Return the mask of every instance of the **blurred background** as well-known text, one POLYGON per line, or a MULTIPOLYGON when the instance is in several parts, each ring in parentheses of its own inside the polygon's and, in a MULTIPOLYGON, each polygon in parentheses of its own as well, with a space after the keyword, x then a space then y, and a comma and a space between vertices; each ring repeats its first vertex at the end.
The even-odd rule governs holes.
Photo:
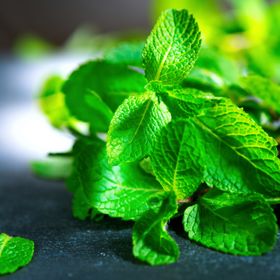
MULTIPOLYGON (((187 8, 194 14, 202 31, 203 45, 214 51, 217 58, 225 57, 236 60, 242 65, 241 71, 254 72, 271 78, 278 82, 280 81, 280 5, 279 1, 253 0, 139 0, 58 0, 0 0, 0 120, 1 124, 0 143, 0 172, 5 173, 6 168, 20 166, 25 169, 29 160, 43 157, 48 151, 61 151, 69 149, 72 143, 72 138, 67 134, 63 134, 52 128, 45 117, 40 112, 37 100, 37 95, 41 88, 44 80, 51 74, 56 74, 65 77, 80 64, 86 60, 101 56, 104 51, 113 47, 122 41, 135 40, 143 40, 161 11, 167 8, 187 8)), ((225 71, 222 65, 223 71, 230 73, 227 78, 232 82, 236 78, 237 68, 230 66, 230 71, 225 71)), ((210 59, 214 64, 211 52, 210 59)))
POLYGON ((136 34, 143 35, 148 30, 150 25, 149 0, 105 0, 101 1, 95 0, 61 0, 57 1, 51 0, 0 0, 0 120, 1 124, 0 143, 0 172, 5 173, 9 170, 26 169, 29 160, 44 157, 48 151, 63 151, 71 147, 72 141, 70 135, 64 135, 51 128, 46 118, 41 114, 37 105, 36 95, 39 91, 42 83, 50 74, 58 74, 65 77, 78 65, 88 59, 94 58, 101 48, 113 45, 116 39, 124 32, 124 37, 136 34))
POLYGON ((0 46, 1 50, 10 51, 22 36, 28 35, 35 35, 55 46, 62 46, 80 26, 88 26, 102 32, 111 32, 136 29, 147 30, 149 26, 149 8, 150 0, 104 0, 100 1, 96 0, 61 0, 57 1, 51 0, 27 0, 23 1, 17 0, 0 0, 0 46))

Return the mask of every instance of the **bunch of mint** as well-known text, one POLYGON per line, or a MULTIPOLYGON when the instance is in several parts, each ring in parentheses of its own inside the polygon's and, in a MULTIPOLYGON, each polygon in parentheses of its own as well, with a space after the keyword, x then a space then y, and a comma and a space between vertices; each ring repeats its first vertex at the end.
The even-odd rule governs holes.
POLYGON ((73 215, 80 219, 102 219, 103 215, 135 221, 132 237, 133 245, 133 256, 152 265, 162 265, 176 262, 179 256, 179 247, 168 233, 168 223, 172 218, 181 216, 186 235, 192 240, 216 250, 237 255, 260 255, 270 251, 275 245, 278 229, 272 205, 280 203, 280 161, 277 156, 277 141, 272 137, 275 130, 270 121, 264 121, 264 116, 275 117, 279 112, 279 86, 266 78, 255 75, 240 77, 240 67, 210 49, 203 47, 200 54, 201 36, 198 25, 189 11, 172 9, 163 12, 145 43, 131 43, 123 44, 104 54, 103 58, 87 62, 72 73, 66 81, 53 75, 45 84, 40 96, 41 108, 55 127, 70 131, 77 138, 71 152, 51 154, 49 161, 32 163, 34 172, 45 177, 65 179, 69 190, 73 193, 73 215), (237 106, 243 106, 245 111, 237 106))

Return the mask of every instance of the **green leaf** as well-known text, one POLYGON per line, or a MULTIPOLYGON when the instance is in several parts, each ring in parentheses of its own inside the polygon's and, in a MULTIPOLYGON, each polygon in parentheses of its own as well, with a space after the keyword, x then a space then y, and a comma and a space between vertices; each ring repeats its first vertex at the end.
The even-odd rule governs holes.
POLYGON ((34 242, 30 240, 24 238, 18 237, 11 237, 4 233, 0 234, 0 275, 14 272, 20 268, 28 264, 31 260, 33 256, 34 250, 34 242))
POLYGON ((80 164, 79 160, 79 156, 80 150, 83 150, 79 147, 83 147, 83 142, 85 146, 88 143, 96 147, 96 153, 98 152, 102 144, 103 145, 104 145, 100 139, 96 137, 96 135, 91 138, 88 137, 78 138, 75 142, 71 151, 73 156, 73 162, 70 175, 69 176, 65 182, 68 190, 69 191, 75 195, 75 194, 79 189, 84 187, 83 186, 79 174, 78 169, 80 164))
POLYGON ((73 161, 72 157, 60 156, 49 156, 46 160, 38 161, 32 161, 31 164, 31 169, 34 174, 40 177, 47 179, 55 180, 64 179, 68 178, 71 174, 73 161))
POLYGON ((72 206, 72 212, 74 217, 78 219, 83 220, 90 218, 96 220, 100 220, 103 216, 98 210, 91 206, 84 192, 84 189, 78 172, 79 160, 77 159, 79 154, 79 149, 80 141, 89 141, 93 144, 100 145, 100 141, 96 138, 90 140, 89 139, 85 140, 77 140, 73 148, 73 152, 74 160, 70 175, 66 181, 66 185, 69 191, 73 193, 72 206))
MULTIPOLYGON (((210 186, 214 186, 224 191, 245 193, 254 192, 258 192, 270 196, 279 196, 280 186, 280 162, 277 156, 277 142, 272 138, 241 109, 232 103, 229 99, 213 97, 206 95, 204 99, 201 95, 191 95, 194 91, 182 90, 185 94, 169 96, 169 102, 174 105, 171 111, 176 120, 176 112, 178 112, 178 122, 169 125, 162 133, 162 135, 169 134, 176 138, 179 128, 184 131, 183 141, 180 145, 185 147, 185 157, 192 160, 194 164, 198 164, 202 169, 203 180, 210 186), (185 118, 183 118, 183 112, 185 112, 185 118), (179 103, 177 98, 182 99, 179 103), (174 98, 173 102, 170 100, 174 98)), ((166 157, 170 157, 171 152, 167 147, 162 152, 166 157)))
POLYGON ((205 47, 200 50, 199 57, 194 67, 186 79, 184 80, 183 85, 185 87, 190 87, 197 88, 203 91, 215 93, 216 96, 225 96, 229 98, 228 87, 238 82, 239 74, 239 70, 237 64, 232 60, 226 56, 222 53, 212 48, 205 48, 205 47))
POLYGON ((177 210, 177 206, 175 196, 171 193, 167 193, 166 198, 162 202, 161 207, 156 210, 148 210, 135 224, 133 230, 133 253, 135 257, 152 265, 163 265, 170 264, 176 262, 179 256, 179 249, 177 244, 167 232, 166 227, 168 221, 176 214, 177 210))
POLYGON ((125 220, 136 220, 145 212, 151 208, 157 208, 159 203, 164 195, 164 191, 154 177, 142 170, 138 164, 133 164, 117 166, 109 166, 107 158, 105 148, 103 143, 95 143, 80 141, 75 147, 76 151, 77 173, 79 177, 88 201, 90 205, 102 213, 107 214, 112 217, 119 217, 125 220))
POLYGON ((69 191, 74 194, 81 186, 80 178, 79 178, 76 167, 76 161, 74 156, 74 160, 70 175, 68 176, 70 177, 66 178, 65 183, 68 190, 69 191))
POLYGON ((188 10, 183 10, 179 11, 171 9, 162 13, 150 35, 147 40, 146 44, 143 51, 143 61, 145 66, 146 76, 148 80, 159 80, 165 83, 171 84, 180 83, 188 74, 192 68, 198 56, 198 52, 201 44, 199 28, 192 15, 189 15, 188 10))
POLYGON ((151 0, 152 5, 153 17, 158 17, 162 11, 172 8, 179 9, 187 9, 190 13, 195 15, 196 21, 198 22, 201 32, 203 35, 203 41, 210 45, 218 45, 219 49, 221 46, 221 38, 225 22, 228 18, 228 14, 223 11, 224 4, 223 6, 219 1, 215 0, 202 0, 198 1, 190 0, 151 0))
POLYGON ((172 119, 177 120, 184 120, 190 117, 192 117, 202 113, 207 109, 212 108, 222 99, 219 97, 215 97, 213 94, 204 92, 194 88, 186 88, 170 89, 167 88, 162 90, 160 94, 163 101, 167 106, 172 116, 172 119))
POLYGON ((269 204, 267 204, 261 195, 254 194, 246 195, 224 193, 217 190, 212 190, 200 199, 197 204, 192 206, 185 210, 183 222, 185 231, 188 232, 189 238, 198 242, 208 247, 224 252, 239 255, 260 255, 271 250, 275 244, 277 235, 277 228, 276 219, 269 204))
POLYGON ((102 214, 101 214, 94 208, 89 203, 85 194, 82 186, 80 186, 75 192, 73 197, 72 204, 72 208, 73 216, 78 219, 83 220, 84 220, 90 217, 91 219, 98 220, 102 218, 102 214))
POLYGON ((125 100, 123 104, 117 110, 111 122, 108 134, 107 151, 110 163, 114 165, 126 162, 133 162, 142 159, 150 154, 154 146, 156 140, 161 130, 170 120, 170 115, 165 105, 157 99, 154 93, 149 92, 139 96, 132 96, 125 100))
POLYGON ((280 86, 277 84, 266 78, 260 76, 254 75, 249 75, 251 76, 243 77, 240 82, 242 87, 248 95, 246 96, 251 96, 260 99, 261 103, 263 103, 263 106, 269 109, 271 109, 280 114, 280 98, 279 100, 280 92, 280 86))
POLYGON ((116 47, 110 50, 106 53, 104 58, 105 60, 111 62, 109 63, 123 64, 127 65, 134 66, 142 67, 142 53, 144 46, 144 42, 140 41, 142 42, 129 42, 121 43, 116 47))
POLYGON ((78 219, 83 220, 84 220, 87 218, 88 218, 91 207, 92 208, 87 199, 84 193, 84 191, 82 187, 79 187, 75 192, 73 197, 72 204, 72 208, 73 216, 78 219))
POLYGON ((156 144, 151 157, 152 169, 157 179, 166 191, 173 191, 176 193, 177 199, 185 199, 191 196, 198 188, 202 180, 202 169, 196 161, 197 155, 199 152, 197 145, 190 146, 188 139, 191 132, 186 132, 187 128, 184 124, 179 124, 175 122, 171 122, 166 129, 163 129, 160 137, 156 144), (193 153, 189 153, 191 149, 193 153), (196 156, 192 158, 194 153, 196 156))
POLYGON ((223 94, 224 80, 218 75, 217 74, 206 69, 201 68, 197 67, 194 67, 188 77, 183 81, 182 86, 186 88, 193 88, 206 92, 210 92, 215 93, 215 95, 219 96, 223 94))
POLYGON ((239 71, 237 63, 229 57, 227 56, 223 53, 213 48, 204 48, 206 47, 202 48, 199 54, 199 57, 196 63, 196 67, 207 70, 213 73, 214 73, 222 79, 225 84, 230 84, 238 82, 239 75, 239 71))
POLYGON ((113 116, 113 112, 111 110, 107 105, 100 97, 98 94, 92 91, 88 91, 84 96, 85 104, 86 104, 90 107, 92 111, 92 115, 88 117, 91 125, 91 129, 92 131, 101 132, 107 132, 110 122, 113 116))
POLYGON ((91 61, 84 64, 72 73, 63 86, 63 91, 66 96, 66 103, 70 112, 80 120, 92 123, 98 122, 99 120, 95 115, 95 106, 92 107, 92 102, 88 103, 86 97, 91 92, 95 92, 111 109, 113 111, 120 105, 125 98, 132 94, 142 93, 146 82, 145 77, 141 74, 136 72, 125 65, 106 62, 106 61, 99 60, 97 61, 91 61))
POLYGON ((51 76, 44 82, 43 86, 39 95, 39 103, 40 107, 43 112, 48 118, 50 122, 54 127, 59 128, 67 125, 71 121, 71 117, 67 108, 65 104, 65 95, 61 92, 61 88, 63 83, 63 79, 58 76, 51 76))

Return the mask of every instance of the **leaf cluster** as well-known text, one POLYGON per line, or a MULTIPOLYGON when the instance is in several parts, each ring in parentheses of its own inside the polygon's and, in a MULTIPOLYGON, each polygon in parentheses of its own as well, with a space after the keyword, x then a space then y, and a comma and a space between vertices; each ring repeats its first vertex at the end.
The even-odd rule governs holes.
MULTIPOLYGON (((179 258, 179 247, 168 232, 168 223, 173 217, 182 216, 183 227, 189 238, 205 246, 222 252, 240 255, 260 255, 271 250, 275 244, 277 232, 276 218, 271 205, 280 202, 280 163, 278 156, 276 140, 267 133, 256 112, 279 112, 278 100, 279 86, 266 78, 254 76, 239 77, 239 68, 234 68, 232 61, 218 55, 216 51, 201 47, 201 35, 197 22, 188 11, 170 9, 162 13, 145 43, 123 44, 105 54, 102 59, 87 62, 74 71, 65 81, 53 80, 47 84, 41 95, 44 111, 55 126, 69 130, 77 137, 72 151, 62 156, 72 160, 71 173, 66 180, 68 188, 73 194, 73 215, 81 219, 101 219, 102 215, 135 221, 132 237, 134 257, 153 265, 173 264, 179 258), (253 96, 258 102, 248 103, 249 96, 253 96), (79 128, 81 123, 87 126, 86 132, 79 128), (246 110, 239 108, 243 104, 246 110)), ((61 177, 65 177, 65 169, 61 168, 61 177)))

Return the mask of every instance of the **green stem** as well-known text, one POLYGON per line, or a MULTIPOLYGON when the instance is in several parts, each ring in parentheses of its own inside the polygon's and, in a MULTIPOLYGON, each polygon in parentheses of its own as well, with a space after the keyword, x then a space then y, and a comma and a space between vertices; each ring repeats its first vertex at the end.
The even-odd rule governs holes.
POLYGON ((48 153, 48 156, 53 157, 69 157, 73 156, 73 152, 71 151, 67 152, 52 152, 48 153))
POLYGON ((280 197, 276 197, 278 198, 272 198, 266 199, 266 203, 267 202, 271 205, 273 205, 280 204, 280 197))

